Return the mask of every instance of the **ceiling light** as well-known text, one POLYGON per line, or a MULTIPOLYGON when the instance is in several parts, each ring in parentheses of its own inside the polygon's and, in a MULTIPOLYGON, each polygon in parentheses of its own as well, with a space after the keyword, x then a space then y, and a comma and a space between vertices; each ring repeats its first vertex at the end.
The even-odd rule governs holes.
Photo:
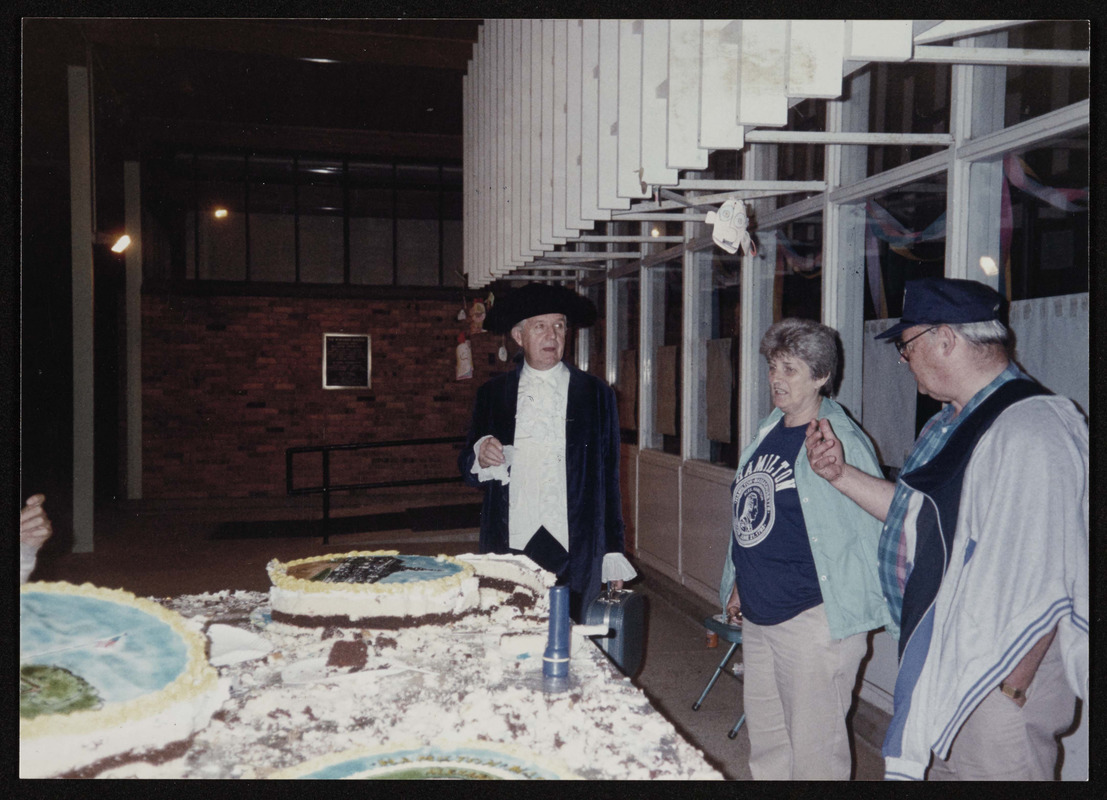
POLYGON ((655 238, 660 236, 660 232, 659 227, 655 226, 650 230, 650 235, 655 238))
POLYGON ((300 59, 302 60, 314 63, 331 64, 340 63, 338 60, 326 58, 320 58, 304 57, 300 59))
POLYGON ((228 210, 224 208, 218 208, 214 210, 214 217, 218 219, 226 218, 228 215, 228 210))
POLYGON ((109 247, 114 253, 123 253, 131 243, 131 238, 125 234, 98 232, 92 237, 95 244, 109 247))

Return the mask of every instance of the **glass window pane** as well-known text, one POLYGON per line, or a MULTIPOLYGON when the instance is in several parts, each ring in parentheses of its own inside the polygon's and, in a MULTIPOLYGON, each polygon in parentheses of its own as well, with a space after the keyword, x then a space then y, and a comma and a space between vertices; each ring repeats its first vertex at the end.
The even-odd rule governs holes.
POLYGON ((740 447, 737 438, 738 389, 740 359, 741 307, 740 284, 740 259, 738 254, 730 255, 718 248, 697 253, 697 259, 708 259, 710 272, 709 307, 705 309, 710 321, 709 338, 704 344, 706 351, 705 377, 706 389, 706 419, 703 434, 709 442, 709 459, 711 463, 737 468, 740 447))
POLYGON ((351 282, 355 284, 388 285, 393 284, 393 168, 391 163, 373 162, 350 162, 348 166, 350 187, 350 260, 351 282))
POLYGON ((583 294, 593 301, 596 306, 598 314, 596 323, 588 329, 588 355, 588 372, 606 382, 607 378, 606 367, 606 315, 605 311, 606 295, 606 282, 601 282, 587 287, 582 290, 583 294))
POLYGON ((1023 152, 1010 154, 1004 159, 1005 203, 1009 204, 1002 215, 1011 220, 1010 232, 1002 237, 1006 252, 1001 259, 1000 284, 1011 301, 1089 291, 1089 230, 1088 189, 1089 183, 1088 138, 1078 136, 1060 140, 1023 152))
POLYGON ((212 180, 199 183, 197 187, 199 214, 199 241, 197 277, 202 280, 246 280, 246 237, 245 182, 218 181, 212 180))
POLYGON ((344 277, 343 218, 339 215, 316 215, 300 215, 300 255, 301 281, 309 283, 343 283, 344 277))
POLYGON ((350 261, 351 283, 362 285, 391 285, 393 281, 393 226, 391 218, 372 218, 360 216, 350 216, 350 261))
POLYGON ((708 157, 708 167, 704 177, 710 179, 718 180, 735 179, 742 179, 742 168, 743 164, 742 151, 720 149, 711 151, 708 157))
POLYGON ((301 281, 311 283, 343 283, 345 261, 343 167, 341 161, 310 159, 303 159, 298 162, 298 208, 300 235, 299 254, 301 281))
POLYGON ((944 273, 945 244, 946 178, 944 172, 870 198, 866 205, 866 271, 865 320, 900 317, 902 313, 903 292, 906 281, 924 277, 942 277, 944 273))
MULTIPOLYGON (((617 396, 620 427, 623 432, 623 441, 637 446, 638 414, 638 365, 640 305, 640 281, 638 272, 610 283, 609 291, 615 291, 615 311, 613 326, 616 343, 615 350, 618 355, 615 390, 617 396)), ((613 236, 626 234, 618 229, 630 223, 607 225, 613 236)))
POLYGON ((396 243, 398 266, 398 281, 401 285, 424 286, 434 286, 439 284, 439 229, 437 219, 401 219, 397 221, 396 243))
POLYGON ((430 286, 439 285, 439 211, 441 195, 438 185, 438 166, 397 165, 396 173, 397 187, 396 195, 398 284, 430 286))
POLYGON ((293 162, 292 158, 252 157, 249 162, 249 203, 250 281, 295 281, 295 196, 293 162))
MULTIPOLYGON (((775 145, 777 154, 776 179, 784 181, 822 181, 825 176, 825 146, 820 144, 799 144, 783 143, 775 145)), ((826 131, 826 100, 808 99, 792 107, 788 113, 788 124, 783 130, 802 132, 811 131, 826 131)), ((811 196, 815 192, 802 192, 779 196, 775 199, 776 207, 781 208, 811 196)))
MULTIPOLYGON (((1088 68, 1073 68, 1065 69, 1043 66, 1008 66, 1006 72, 1005 124, 1009 126, 1088 98, 1090 86, 1088 68)), ((1008 32, 1008 48, 1044 50, 1056 49, 1067 50, 1088 50, 1090 46, 1090 24, 1086 21, 1076 20, 1036 22, 1015 27, 1008 32)))
MULTIPOLYGON (((871 82, 869 89, 869 131, 876 133, 949 133, 951 69, 949 64, 895 63, 875 63, 867 66, 850 80, 861 81, 865 75, 871 82)), ((941 146, 874 145, 867 148, 867 174, 871 176, 943 150, 941 146)))
POLYGON ((652 368, 646 390, 652 394, 652 421, 644 430, 653 432, 641 441, 643 446, 676 455, 681 455, 681 353, 683 308, 681 259, 677 258, 648 269, 644 278, 648 283, 648 301, 651 322, 643 343, 652 360, 652 368))
POLYGON ((195 205, 194 186, 191 176, 192 154, 177 154, 172 157, 153 157, 143 162, 141 173, 141 191, 143 238, 143 277, 154 279, 195 279, 195 205))
POLYGON ((463 224, 460 219, 448 219, 443 220, 443 285, 463 287, 467 285, 464 274, 463 267, 464 248, 463 243, 463 224))
POLYGON ((823 235, 822 214, 784 224, 777 232, 773 322, 790 317, 804 318, 821 321, 821 293, 823 254, 823 235))

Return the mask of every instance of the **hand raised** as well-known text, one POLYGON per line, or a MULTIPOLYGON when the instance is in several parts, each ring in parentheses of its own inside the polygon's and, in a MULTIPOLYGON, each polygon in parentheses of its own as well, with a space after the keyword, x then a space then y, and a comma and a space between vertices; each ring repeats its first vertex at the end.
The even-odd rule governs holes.
POLYGON ((845 460, 841 443, 834 434, 829 421, 824 418, 811 421, 808 426, 805 441, 808 461, 815 473, 831 483, 843 475, 845 460))
POLYGON ((41 494, 36 494, 27 500, 20 513, 20 542, 38 548, 52 535, 52 524, 44 509, 43 504, 46 498, 41 494))

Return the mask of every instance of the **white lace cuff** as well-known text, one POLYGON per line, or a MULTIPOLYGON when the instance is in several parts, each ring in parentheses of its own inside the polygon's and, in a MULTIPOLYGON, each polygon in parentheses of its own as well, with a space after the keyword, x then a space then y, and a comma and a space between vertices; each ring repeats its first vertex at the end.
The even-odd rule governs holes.
POLYGON ((35 567, 38 548, 32 545, 20 542, 20 584, 26 583, 31 573, 35 567))
POLYGON ((505 464, 485 468, 479 466, 479 448, 486 439, 492 438, 490 434, 477 440, 473 446, 475 458, 470 472, 476 474, 480 482, 485 482, 491 480, 498 480, 505 485, 510 484, 510 477, 509 468, 511 464, 513 452, 513 447, 509 445, 504 447, 505 464))

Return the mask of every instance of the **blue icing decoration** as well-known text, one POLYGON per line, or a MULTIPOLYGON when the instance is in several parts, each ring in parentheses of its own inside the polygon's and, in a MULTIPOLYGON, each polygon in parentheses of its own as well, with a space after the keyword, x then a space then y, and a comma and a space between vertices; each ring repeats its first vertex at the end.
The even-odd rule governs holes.
POLYGON ((455 563, 440 561, 430 556, 409 556, 399 556, 407 570, 391 574, 382 579, 380 583, 406 583, 440 579, 461 572, 461 566, 455 563))
POLYGON ((175 680, 187 667, 188 649, 181 637, 171 626, 140 609, 106 600, 81 596, 36 592, 23 592, 20 603, 20 662, 63 667, 93 685, 105 702, 124 702, 160 690, 175 680))

